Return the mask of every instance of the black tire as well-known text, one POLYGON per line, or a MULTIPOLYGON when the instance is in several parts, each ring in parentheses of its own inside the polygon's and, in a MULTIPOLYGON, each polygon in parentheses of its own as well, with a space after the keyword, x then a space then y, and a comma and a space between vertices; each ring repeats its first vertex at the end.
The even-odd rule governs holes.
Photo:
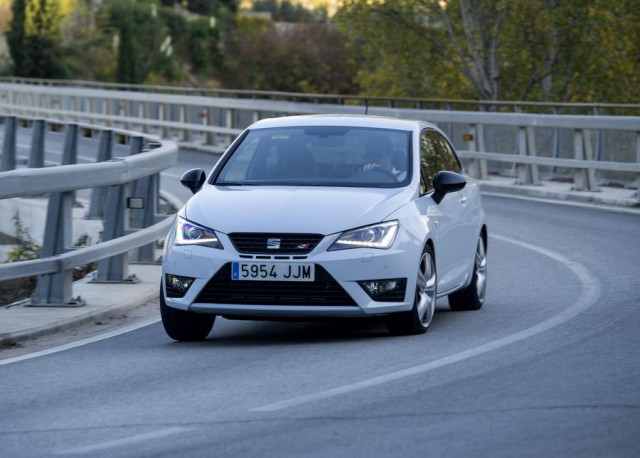
POLYGON ((160 297, 160 309, 163 326, 168 336, 177 341, 201 341, 205 339, 211 331, 215 320, 216 315, 200 314, 176 309, 167 305, 165 301, 163 292, 161 286, 160 297))
POLYGON ((431 324, 435 310, 435 305, 437 294, 437 280, 435 260, 432 248, 428 245, 424 248, 418 268, 418 280, 416 286, 415 296, 413 307, 410 311, 391 314, 385 317, 385 323, 390 333, 394 335, 416 335, 425 333, 431 324))
POLYGON ((467 311, 478 310, 483 306, 485 299, 487 275, 487 266, 485 242, 482 236, 479 236, 476 251, 476 255, 474 265, 474 269, 471 282, 467 287, 449 295, 448 298, 450 309, 454 311, 467 311))

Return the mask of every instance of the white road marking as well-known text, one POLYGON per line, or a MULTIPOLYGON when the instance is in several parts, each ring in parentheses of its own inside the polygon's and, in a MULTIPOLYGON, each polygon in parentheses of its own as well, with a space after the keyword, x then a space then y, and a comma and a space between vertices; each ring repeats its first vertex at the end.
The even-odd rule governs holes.
POLYGON ((534 196, 518 195, 496 192, 482 191, 483 196, 497 197, 521 200, 539 202, 557 205, 585 208, 595 210, 626 214, 640 216, 640 209, 633 207, 627 207, 595 203, 556 199, 534 196))
POLYGON ((56 452, 57 455, 70 454, 85 454, 109 449, 126 445, 129 445, 166 437, 171 435, 180 434, 191 431, 193 428, 181 427, 172 427, 146 433, 136 435, 125 438, 74 448, 56 452))
POLYGON ((328 390, 296 397, 258 407, 250 410, 256 412, 273 412, 337 396, 351 393, 427 372, 472 358, 540 334, 568 321, 589 308, 597 302, 601 295, 601 287, 597 277, 581 264, 573 261, 558 253, 529 243, 520 241, 505 236, 491 235, 492 238, 531 250, 548 257, 566 266, 578 279, 583 286, 581 294, 571 306, 553 317, 527 329, 465 351, 412 367, 365 380, 341 386, 328 390))
POLYGON ((18 362, 59 352, 96 342, 110 338, 136 330, 156 323, 161 319, 157 317, 153 317, 137 323, 126 326, 95 336, 48 349, 16 357, 3 360, 0 360, 0 366, 18 362))

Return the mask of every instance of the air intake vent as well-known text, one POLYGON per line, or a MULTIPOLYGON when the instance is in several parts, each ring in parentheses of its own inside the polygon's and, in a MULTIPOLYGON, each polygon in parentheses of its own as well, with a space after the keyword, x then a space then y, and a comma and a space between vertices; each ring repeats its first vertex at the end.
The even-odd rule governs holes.
POLYGON ((315 282, 231 281, 231 264, 229 263, 223 266, 201 291, 195 302, 200 303, 214 303, 253 305, 285 305, 334 306, 357 306, 354 301, 323 267, 315 265, 315 282))

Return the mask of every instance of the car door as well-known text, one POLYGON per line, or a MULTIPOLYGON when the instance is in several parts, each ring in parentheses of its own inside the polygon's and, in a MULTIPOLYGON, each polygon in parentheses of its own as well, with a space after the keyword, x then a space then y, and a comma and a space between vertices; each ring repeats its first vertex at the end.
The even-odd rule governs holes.
MULTIPOLYGON (((458 287, 466 280, 467 273, 470 230, 466 213, 468 194, 465 190, 448 194, 437 205, 431 197, 433 190, 433 179, 438 172, 445 170, 460 173, 462 168, 446 138, 437 131, 430 129, 424 129, 420 137, 420 161, 423 180, 422 193, 427 199, 422 199, 427 216, 433 220, 436 264, 438 273, 438 293, 445 293, 458 287)), ((471 243, 475 243, 475 237, 471 237, 471 243)))

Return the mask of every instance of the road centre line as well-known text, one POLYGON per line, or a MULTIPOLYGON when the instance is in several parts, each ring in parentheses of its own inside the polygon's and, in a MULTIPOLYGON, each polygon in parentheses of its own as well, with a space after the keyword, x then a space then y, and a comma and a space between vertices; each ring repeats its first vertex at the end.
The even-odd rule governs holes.
POLYGON ((329 398, 352 393, 416 375, 422 374, 490 352, 537 335, 556 327, 575 317, 588 309, 598 301, 601 295, 601 287, 597 277, 588 270, 585 266, 551 250, 501 235, 491 235, 491 238, 527 249, 548 257, 565 266, 578 278, 583 288, 577 300, 569 307, 553 317, 524 330, 482 345, 442 358, 422 364, 368 379, 319 392, 300 396, 264 405, 249 410, 255 412, 274 412, 329 398))
POLYGON ((160 438, 166 437, 171 435, 180 434, 191 431, 193 428, 181 427, 172 427, 159 430, 115 440, 69 449, 54 453, 58 455, 71 454, 85 454, 122 446, 134 444, 160 438))

